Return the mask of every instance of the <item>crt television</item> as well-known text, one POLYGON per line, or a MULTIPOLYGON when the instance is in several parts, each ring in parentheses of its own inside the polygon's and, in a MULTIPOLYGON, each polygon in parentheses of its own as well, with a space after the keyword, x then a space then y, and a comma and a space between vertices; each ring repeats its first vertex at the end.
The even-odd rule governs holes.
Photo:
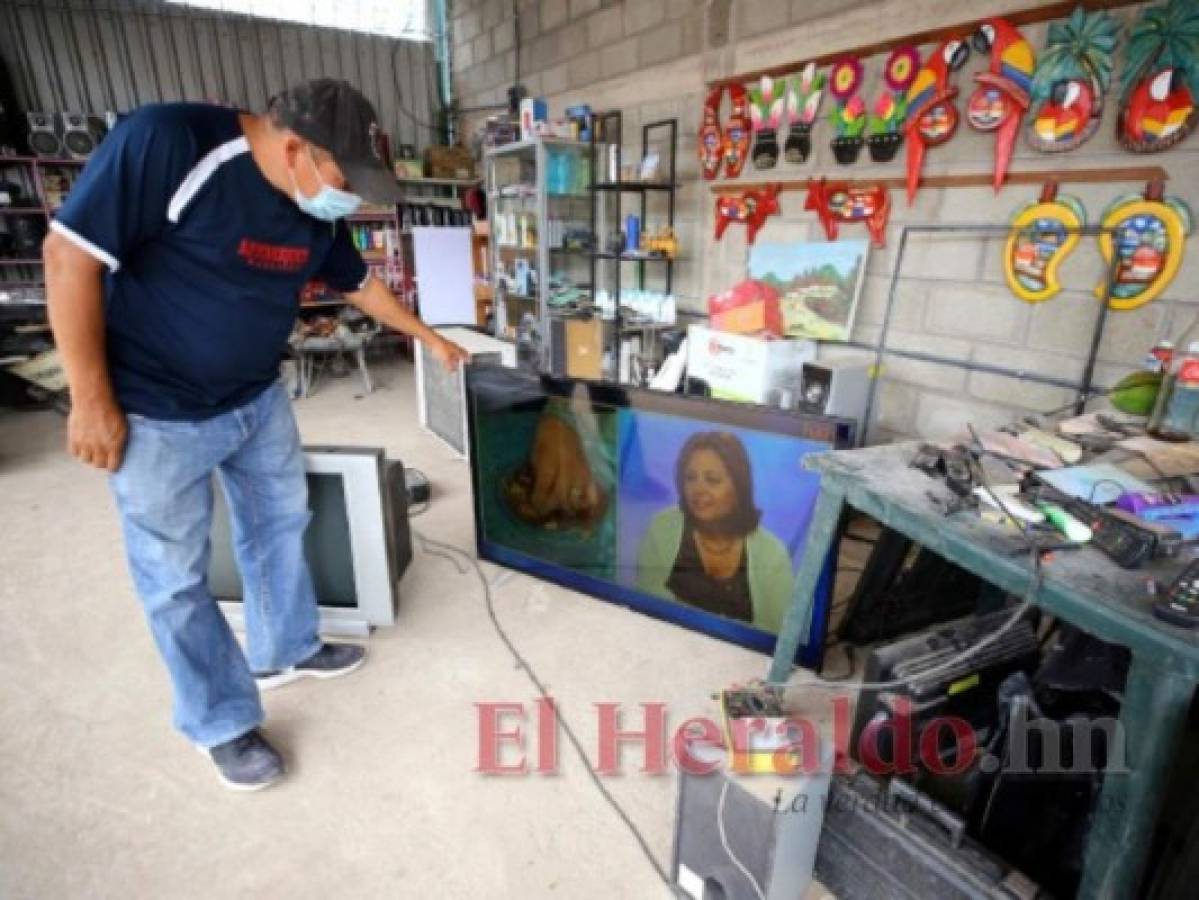
MULTIPOLYGON (((476 546, 480 557, 747 647, 771 653, 794 590, 795 571, 805 545, 819 487, 819 476, 802 467, 806 455, 854 445, 854 420, 543 375, 498 367, 471 366, 466 369, 476 546)), ((812 667, 820 661, 832 577, 827 563, 817 591, 813 631, 796 659, 812 667)))
MULTIPOLYGON (((398 598, 398 582, 412 558, 403 464, 387 460, 380 448, 304 446, 311 521, 304 536, 305 555, 311 571, 320 612, 321 630, 326 633, 362 636, 373 626, 394 625, 398 598)), ((211 533, 211 556, 208 575, 210 590, 234 626, 243 624, 242 585, 234 557, 228 510, 223 490, 214 489, 214 512, 211 533)))

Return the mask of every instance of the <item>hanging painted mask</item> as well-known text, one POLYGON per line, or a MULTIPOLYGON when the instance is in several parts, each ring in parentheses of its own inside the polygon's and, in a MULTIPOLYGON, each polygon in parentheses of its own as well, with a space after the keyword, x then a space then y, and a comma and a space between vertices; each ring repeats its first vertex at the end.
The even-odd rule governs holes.
POLYGON ((952 39, 942 43, 926 61, 909 88, 907 96, 907 120, 905 126, 907 141, 907 195, 910 204, 917 191, 926 148, 944 143, 953 135, 958 123, 958 114, 953 102, 958 90, 949 84, 950 73, 963 67, 969 55, 969 47, 962 39, 952 39))
POLYGON ((1045 184, 1038 202, 1027 204, 1017 211, 1011 221, 1012 231, 1004 247, 1004 266, 1006 281, 1015 295, 1026 302, 1035 303, 1050 299, 1061 290, 1056 271, 1062 262, 1074 249, 1081 238, 1077 231, 1086 225, 1085 209, 1077 198, 1058 194, 1056 182, 1045 184))
POLYGON ((1110 84, 1112 69, 1112 57, 1120 30, 1120 23, 1105 11, 1089 13, 1079 6, 1067 20, 1053 23, 1049 27, 1046 47, 1039 56, 1030 91, 1032 101, 1026 142, 1035 149, 1047 152, 1072 150, 1086 141, 1098 127, 1102 113, 1104 96, 1110 84))
POLYGON ((736 177, 740 175, 749 152, 751 140, 751 123, 748 111, 748 94, 744 86, 734 84, 729 89, 732 102, 732 112, 725 125, 724 134, 724 152, 725 172, 727 177, 736 177))
POLYGON ((999 191, 1005 178, 1022 118, 1030 104, 1030 90, 1035 63, 1032 47, 1019 31, 1002 18, 991 18, 984 22, 974 36, 974 47, 983 52, 990 50, 989 71, 978 73, 975 78, 979 85, 969 99, 966 109, 967 122, 975 130, 996 133, 994 176, 994 190, 999 191))
POLYGON ((895 157, 903 141, 903 127, 907 112, 907 91, 915 78, 920 67, 920 55, 915 47, 909 46, 896 49, 887 57, 883 74, 885 87, 876 100, 873 108, 868 117, 866 144, 873 162, 888 162, 895 157))
POLYGON ((811 128, 818 114, 825 86, 825 74, 817 71, 815 63, 809 62, 798 76, 788 80, 786 108, 789 126, 784 152, 787 162, 797 164, 805 162, 811 151, 811 128))
POLYGON ((1199 4, 1192 0, 1170 0, 1163 5, 1146 9, 1133 25, 1128 39, 1120 87, 1120 109, 1117 126, 1117 137, 1123 147, 1134 152, 1153 152, 1168 149, 1185 138, 1199 122, 1199 107, 1195 104, 1199 96, 1199 4))
POLYGON ((782 95, 786 84, 785 80, 777 83, 767 76, 763 76, 758 86, 749 91, 750 112, 754 135, 752 154, 754 168, 765 169, 773 168, 777 163, 779 155, 778 132, 782 119, 784 108, 784 99, 782 95))
POLYGON ((717 177, 724 155, 724 142, 719 120, 719 107, 722 95, 721 89, 717 88, 710 93, 705 103, 702 122, 698 137, 698 152, 702 175, 705 180, 712 180, 717 177))
MULTIPOLYGON (((1122 310, 1134 309, 1151 301, 1161 294, 1173 279, 1181 264, 1186 236, 1193 230, 1193 218, 1188 204, 1176 197, 1164 197, 1163 184, 1157 180, 1148 184, 1143 195, 1126 195, 1112 202, 1103 213, 1100 225, 1115 232, 1101 234, 1099 240, 1101 252, 1110 266, 1115 252, 1116 258, 1110 308, 1122 310)), ((1095 290, 1097 296, 1104 297, 1106 285, 1101 283, 1095 290)))

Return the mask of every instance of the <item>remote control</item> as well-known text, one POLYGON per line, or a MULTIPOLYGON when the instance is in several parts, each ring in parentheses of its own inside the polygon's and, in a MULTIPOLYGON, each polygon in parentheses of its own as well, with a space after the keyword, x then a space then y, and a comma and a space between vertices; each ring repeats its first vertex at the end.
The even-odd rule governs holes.
POLYGON ((1169 586, 1161 597, 1154 602, 1152 609, 1154 616, 1176 626, 1191 629, 1199 625, 1199 558, 1190 562, 1169 586))
POLYGON ((1042 500, 1049 500, 1058 505, 1090 527, 1092 532, 1091 544, 1103 552, 1122 568, 1133 569, 1153 557, 1158 543, 1154 534, 1123 517, 1123 511, 1099 507, 1061 493, 1042 490, 1038 492, 1042 500))

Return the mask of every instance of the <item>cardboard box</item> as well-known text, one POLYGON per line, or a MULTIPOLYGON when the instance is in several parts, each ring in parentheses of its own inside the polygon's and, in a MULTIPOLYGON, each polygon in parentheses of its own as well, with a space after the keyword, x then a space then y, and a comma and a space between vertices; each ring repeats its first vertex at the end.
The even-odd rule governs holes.
POLYGON ((416 159, 397 159, 394 164, 394 168, 395 174, 398 179, 416 179, 424 177, 424 167, 421 161, 416 159))
POLYGON ((455 179, 470 179, 474 177, 474 162, 470 152, 467 148, 460 146, 440 146, 436 145, 426 148, 425 156, 428 177, 455 179))
POLYGON ((602 377, 603 352, 603 321, 597 317, 589 320, 575 319, 567 320, 565 327, 566 345, 566 370, 569 377, 597 380, 602 377))
POLYGON ((720 332, 705 326, 693 325, 688 328, 688 377, 701 380, 707 384, 713 397, 723 399, 793 408, 800 399, 804 363, 816 359, 816 345, 812 341, 788 339, 774 340, 720 332))

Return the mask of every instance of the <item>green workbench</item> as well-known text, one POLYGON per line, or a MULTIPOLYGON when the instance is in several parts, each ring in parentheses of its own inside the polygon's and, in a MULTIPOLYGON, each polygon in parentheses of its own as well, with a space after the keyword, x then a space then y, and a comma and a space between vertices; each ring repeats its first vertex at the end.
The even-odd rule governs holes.
MULTIPOLYGON (((1153 618, 1144 586, 1150 576, 1169 582, 1182 566, 1180 562, 1157 561, 1136 571, 1121 570, 1098 550, 1086 549, 1055 553, 1042 567, 1043 579, 1031 599, 1035 605, 1105 641, 1129 647, 1132 657, 1120 719, 1125 737, 1127 773, 1106 775, 1098 810, 1090 832, 1079 898, 1123 898, 1135 896, 1167 785, 1167 779, 1199 674, 1199 635, 1153 618)), ((1029 554, 1012 554, 1013 533, 967 512, 947 517, 928 499, 929 490, 949 498, 946 487, 908 465, 918 445, 907 443, 809 456, 806 465, 821 474, 821 490, 797 576, 795 593, 781 630, 768 677, 773 683, 785 683, 793 670, 796 651, 811 633, 814 590, 825 562, 839 536, 839 525, 846 503, 1011 594, 1024 597, 1034 580, 1029 554)))

